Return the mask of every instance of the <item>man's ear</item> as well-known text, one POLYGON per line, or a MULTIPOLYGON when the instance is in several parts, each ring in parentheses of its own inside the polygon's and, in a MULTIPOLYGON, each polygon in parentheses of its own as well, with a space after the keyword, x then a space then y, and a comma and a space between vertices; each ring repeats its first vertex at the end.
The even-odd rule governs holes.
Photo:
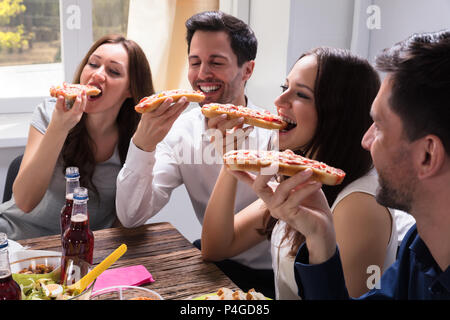
POLYGON ((250 60, 250 61, 245 62, 242 67, 243 73, 243 80, 245 81, 249 80, 253 72, 255 64, 255 62, 254 60, 250 60))
POLYGON ((441 169, 445 162, 446 152, 443 144, 440 138, 434 135, 428 135, 418 140, 417 153, 418 177, 420 179, 425 179, 433 176, 437 174, 441 169))

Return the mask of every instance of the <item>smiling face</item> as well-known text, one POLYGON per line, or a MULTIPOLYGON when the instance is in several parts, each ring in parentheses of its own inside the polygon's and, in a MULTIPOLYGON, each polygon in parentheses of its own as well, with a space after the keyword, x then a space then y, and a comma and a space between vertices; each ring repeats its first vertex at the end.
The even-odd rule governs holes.
POLYGON ((285 83, 282 87, 283 93, 275 100, 275 104, 278 114, 291 124, 286 129, 279 132, 279 145, 280 149, 300 150, 311 141, 315 133, 318 119, 315 103, 314 94, 314 87, 316 79, 318 66, 317 65, 317 58, 313 55, 307 55, 298 60, 290 72, 285 83))
POLYGON ((377 201, 382 205, 410 212, 413 198, 417 184, 417 176, 412 161, 412 147, 415 142, 409 142, 404 133, 402 122, 399 116, 391 110, 389 98, 391 93, 392 83, 388 76, 383 82, 377 96, 372 105, 371 114, 374 122, 362 139, 362 147, 370 151, 374 165, 378 173, 379 179, 379 186, 376 196, 377 201))
POLYGON ((102 91, 101 94, 95 97, 89 97, 86 107, 86 113, 98 113, 113 108, 119 110, 126 98, 130 97, 128 67, 128 54, 122 44, 111 44, 107 43, 100 46, 92 53, 82 71, 80 78, 80 83, 96 86, 102 91))
POLYGON ((238 105, 245 105, 244 89, 245 83, 250 77, 253 71, 254 61, 247 61, 239 68, 237 58, 230 45, 230 40, 228 34, 223 31, 216 32, 199 30, 194 33, 191 41, 189 54, 188 58, 189 64, 188 78, 193 89, 202 91, 207 98, 200 105, 211 103, 230 103, 238 105))

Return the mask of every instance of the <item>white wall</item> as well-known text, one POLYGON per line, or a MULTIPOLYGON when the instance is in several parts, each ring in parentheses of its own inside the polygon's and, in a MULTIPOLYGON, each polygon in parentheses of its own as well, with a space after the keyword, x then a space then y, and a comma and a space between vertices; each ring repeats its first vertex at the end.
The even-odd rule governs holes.
POLYGON ((371 30, 370 35, 369 55, 368 57, 370 61, 374 61, 374 57, 384 48, 390 47, 394 44, 406 38, 414 33, 438 31, 446 28, 450 28, 450 0, 444 0, 373 0, 374 4, 379 6, 381 15, 381 28, 371 30))
POLYGON ((301 54, 315 47, 322 46, 328 46, 340 48, 350 48, 352 33, 354 0, 291 0, 289 39, 287 58, 287 68, 286 72, 289 72, 295 62, 301 54))
POLYGON ((247 84, 246 93, 253 103, 275 113, 276 111, 273 103, 275 99, 281 92, 280 85, 283 84, 286 77, 288 47, 287 46, 289 34, 289 13, 291 4, 291 0, 251 0, 249 10, 249 19, 248 23, 255 33, 258 41, 258 50, 255 62, 255 67, 254 72, 247 84))

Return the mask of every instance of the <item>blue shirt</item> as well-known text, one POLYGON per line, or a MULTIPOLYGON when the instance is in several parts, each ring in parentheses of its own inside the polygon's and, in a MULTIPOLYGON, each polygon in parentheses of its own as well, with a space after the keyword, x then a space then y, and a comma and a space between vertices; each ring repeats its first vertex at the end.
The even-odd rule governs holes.
MULTIPOLYGON (((450 266, 444 272, 439 267, 425 244, 418 234, 415 224, 407 233, 400 247, 398 259, 391 267, 386 270, 381 278, 379 289, 373 289, 357 299, 405 299, 428 300, 450 299, 450 266)), ((332 299, 350 299, 346 287, 338 247, 334 256, 322 264, 314 265, 309 264, 309 254, 306 246, 304 243, 299 249, 295 260, 294 269, 296 281, 299 288, 299 296, 305 299, 315 300, 332 299)))

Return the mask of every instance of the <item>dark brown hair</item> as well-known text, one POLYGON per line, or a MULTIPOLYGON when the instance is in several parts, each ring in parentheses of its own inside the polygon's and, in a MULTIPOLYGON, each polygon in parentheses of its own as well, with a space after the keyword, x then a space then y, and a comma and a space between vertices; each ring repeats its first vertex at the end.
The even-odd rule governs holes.
MULTIPOLYGON (((343 183, 337 186, 330 186, 324 185, 322 189, 331 208, 339 192, 349 184, 369 172, 372 167, 372 162, 370 153, 362 148, 361 141, 364 134, 371 125, 370 111, 371 105, 380 87, 380 79, 374 68, 364 59, 352 54, 348 50, 325 47, 319 47, 307 52, 300 56, 299 60, 305 56, 314 55, 317 59, 318 69, 314 89, 315 106, 318 118, 317 127, 313 137, 303 151, 296 151, 296 153, 312 157, 316 160, 326 163, 331 166, 342 169, 346 174, 343 183)), ((292 235, 294 238, 290 254, 295 255, 300 244, 304 242, 304 236, 287 226, 286 234, 283 241, 292 235)), ((275 223, 273 218, 269 218, 267 224, 267 230, 269 234, 275 223)))
MULTIPOLYGON (((122 36, 118 35, 106 35, 95 42, 82 60, 74 76, 73 83, 79 83, 81 74, 89 58, 96 49, 104 44, 122 44, 128 54, 128 71, 131 97, 124 101, 116 119, 119 132, 118 144, 118 148, 121 164, 125 162, 130 140, 136 129, 140 118, 139 114, 135 112, 134 107, 143 97, 148 96, 154 93, 151 73, 149 64, 144 52, 137 43, 122 36)), ((97 193, 97 189, 93 183, 92 179, 95 169, 96 164, 94 155, 95 145, 88 132, 85 123, 87 114, 83 114, 82 118, 76 126, 70 130, 62 149, 63 168, 70 166, 77 166, 80 171, 80 184, 87 187, 97 193)))
POLYGON ((390 98, 390 104, 393 110, 401 119, 407 137, 411 142, 432 133, 440 138, 448 155, 450 155, 450 103, 450 30, 438 31, 440 32, 414 34, 405 40, 396 44, 391 48, 385 49, 376 59, 376 67, 382 71, 389 73, 392 81, 392 90, 390 98))
POLYGON ((220 11, 206 11, 194 15, 186 21, 185 25, 187 29, 187 33, 186 38, 188 46, 188 54, 190 51, 190 45, 193 36, 196 30, 209 31, 223 31, 227 33, 230 39, 230 45, 234 53, 237 57, 238 66, 241 67, 245 62, 253 60, 256 58, 257 48, 257 40, 253 31, 246 23, 233 16, 220 11))

